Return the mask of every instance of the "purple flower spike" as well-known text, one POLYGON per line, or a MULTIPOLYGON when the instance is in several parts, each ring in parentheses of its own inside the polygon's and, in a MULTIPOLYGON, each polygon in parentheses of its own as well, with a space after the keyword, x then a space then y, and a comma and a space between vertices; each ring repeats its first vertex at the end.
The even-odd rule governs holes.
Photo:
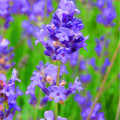
POLYGON ((57 10, 53 15, 52 23, 48 25, 42 27, 42 28, 37 34, 37 39, 35 42, 36 46, 37 45, 39 41, 40 42, 44 45, 46 49, 44 52, 45 55, 49 56, 54 60, 61 60, 64 65, 70 58, 71 54, 77 51, 81 48, 83 47, 86 51, 87 50, 86 47, 87 46, 86 41, 89 37, 88 36, 84 37, 80 30, 81 30, 85 27, 84 26, 81 20, 74 17, 74 15, 76 12, 79 13, 79 11, 80 10, 76 9, 74 2, 69 0, 61 0, 59 4, 59 8, 57 10))
POLYGON ((14 115, 16 111, 20 111, 21 110, 19 106, 17 106, 17 102, 16 101, 17 97, 23 95, 22 91, 18 89, 20 88, 19 87, 15 87, 15 80, 18 79, 17 80, 21 81, 17 78, 16 78, 16 75, 17 72, 14 68, 12 75, 12 79, 10 79, 7 83, 6 78, 7 77, 3 74, 0 74, 0 119, 8 120, 12 120, 14 115), (7 105, 7 107, 2 107, 5 105, 7 105), (15 71, 15 75, 14 73, 15 71))
POLYGON ((11 63, 10 61, 13 59, 14 55, 15 54, 11 52, 13 52, 13 47, 8 48, 10 47, 8 47, 10 43, 9 40, 2 38, 2 36, 0 36, 0 72, 5 70, 5 71, 13 67, 15 64, 14 62, 11 63))
POLYGON ((97 6, 101 13, 101 15, 100 13, 97 17, 97 22, 100 23, 104 24, 104 26, 110 26, 110 27, 114 26, 113 20, 116 18, 116 14, 115 9, 112 2, 114 1, 110 0, 107 0, 107 2, 104 0, 97 0, 96 5, 97 6))
MULTIPOLYGON (((81 109, 81 115, 83 120, 87 120, 86 119, 90 113, 92 104, 90 92, 87 92, 87 96, 82 96, 79 94, 77 94, 74 98, 76 102, 77 102, 81 109)), ((93 120, 91 119, 98 120, 105 120, 103 112, 99 112, 101 109, 101 104, 99 103, 98 102, 95 106, 95 107, 91 115, 90 119, 93 120)))

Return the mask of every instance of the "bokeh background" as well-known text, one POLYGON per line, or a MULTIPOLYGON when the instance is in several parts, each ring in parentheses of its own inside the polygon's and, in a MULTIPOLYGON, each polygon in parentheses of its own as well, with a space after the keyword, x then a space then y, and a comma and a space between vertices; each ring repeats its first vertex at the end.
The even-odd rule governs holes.
MULTIPOLYGON (((23 30, 22 25, 22 21, 24 20, 28 20, 28 18, 24 15, 13 15, 15 21, 10 23, 10 28, 6 31, 5 35, 4 33, 6 39, 10 40, 10 46, 12 46, 16 49, 14 49, 15 56, 13 60, 16 63, 15 68, 17 69, 19 77, 22 80, 21 83, 16 83, 16 85, 19 85, 21 90, 25 93, 27 89, 27 87, 30 83, 30 77, 32 76, 32 72, 36 69, 36 65, 38 65, 40 60, 41 61, 45 62, 43 63, 49 62, 53 64, 57 64, 56 63, 52 63, 49 57, 45 56, 43 52, 44 49, 40 43, 39 43, 36 47, 34 41, 37 39, 33 38, 32 39, 33 47, 35 48, 31 49, 30 49, 27 44, 26 39, 22 35, 23 30), (25 61, 22 64, 24 64, 21 66, 21 61, 25 61)), ((87 45, 88 43, 87 50, 89 51, 86 51, 82 48, 79 53, 79 57, 83 57, 85 60, 95 56, 96 60, 96 65, 102 65, 106 56, 103 55, 101 58, 97 57, 95 50, 96 43, 95 42, 95 38, 99 38, 103 35, 110 39, 110 44, 108 49, 109 53, 108 57, 109 55, 110 60, 111 60, 120 39, 119 33, 120 21, 120 4, 119 0, 114 0, 114 4, 117 15, 117 16, 114 21, 116 26, 112 27, 106 27, 102 24, 98 24, 96 21, 96 18, 99 13, 99 9, 94 6, 90 6, 89 4, 82 4, 82 2, 78 0, 75 0, 75 1, 77 8, 81 11, 80 15, 75 15, 82 20, 84 25, 85 25, 84 29, 82 31, 84 35, 85 36, 90 35, 89 40, 86 41, 87 45)), ((119 97, 119 81, 118 77, 120 64, 119 63, 120 61, 119 56, 120 54, 118 54, 107 80, 104 87, 105 91, 103 92, 102 93, 98 102, 101 103, 102 107, 101 111, 105 112, 105 116, 106 120, 115 120, 119 97)), ((94 99, 97 93, 103 79, 103 78, 99 72, 96 73, 92 67, 88 65, 88 70, 83 73, 79 70, 79 65, 80 61, 79 59, 78 64, 78 65, 72 68, 69 63, 66 64, 69 74, 64 74, 63 77, 67 82, 73 82, 75 77, 76 76, 80 76, 80 74, 84 74, 88 73, 91 74, 92 78, 90 83, 86 85, 84 89, 80 94, 84 95, 86 90, 90 91, 92 95, 92 101, 94 101, 94 99)), ((80 112, 81 111, 79 106, 78 105, 74 100, 74 94, 67 99, 67 100, 64 105, 59 105, 59 115, 66 117, 69 120, 79 120, 81 119, 80 112)), ((22 108, 22 112, 17 112, 16 115, 18 117, 22 120, 27 120, 31 118, 32 117, 34 113, 34 109, 29 103, 29 96, 23 95, 18 98, 18 105, 22 108)), ((39 118, 43 118, 45 109, 46 110, 54 110, 54 102, 48 102, 46 106, 41 110, 39 110, 39 115, 38 113, 39 118)), ((44 23, 46 24, 50 23, 52 16, 52 12, 49 17, 45 19, 44 23)), ((53 12, 57 9, 58 5, 57 1, 53 0, 53 4, 54 10, 53 12)), ((12 69, 8 72, 7 73, 7 77, 10 78, 12 69)), ((36 96, 37 94, 38 93, 36 89, 36 96)))

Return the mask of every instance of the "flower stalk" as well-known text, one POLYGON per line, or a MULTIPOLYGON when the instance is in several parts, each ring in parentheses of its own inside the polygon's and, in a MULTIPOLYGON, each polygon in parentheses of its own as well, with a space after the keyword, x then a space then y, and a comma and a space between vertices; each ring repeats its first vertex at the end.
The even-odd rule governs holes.
POLYGON ((34 120, 37 120, 37 116, 38 114, 39 108, 41 97, 41 89, 39 89, 39 91, 38 96, 36 109, 34 115, 34 120))
MULTIPOLYGON (((58 87, 59 83, 59 79, 60 69, 61 61, 59 59, 58 63, 57 76, 56 84, 58 87)), ((58 112, 58 103, 55 103, 55 120, 57 120, 58 112)))
POLYGON ((104 77, 100 88, 98 92, 92 107, 89 115, 86 120, 90 120, 90 118, 95 106, 98 101, 101 94, 103 90, 104 85, 107 79, 112 67, 116 57, 119 51, 120 47, 120 40, 118 44, 118 45, 112 58, 112 60, 110 65, 107 71, 107 72, 104 77))

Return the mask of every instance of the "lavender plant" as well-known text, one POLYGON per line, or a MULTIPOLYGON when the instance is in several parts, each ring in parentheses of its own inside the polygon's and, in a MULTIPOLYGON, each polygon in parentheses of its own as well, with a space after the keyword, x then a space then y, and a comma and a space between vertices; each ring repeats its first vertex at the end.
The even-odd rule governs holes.
POLYGON ((0 73, 3 73, 10 68, 12 68, 15 64, 15 62, 10 62, 13 58, 14 57, 13 48, 13 47, 8 48, 10 47, 8 47, 10 43, 9 40, 2 38, 2 36, 0 36, 0 73))
MULTIPOLYGON (((13 17, 11 16, 10 7, 10 1, 8 0, 0 0, 0 19, 2 19, 3 23, 3 25, 5 29, 9 27, 9 23, 12 21, 14 21, 13 17)), ((1 25, 1 27, 2 27, 2 26, 1 25)))
POLYGON ((7 71, 15 65, 15 64, 16 63, 12 62, 11 61, 14 56, 14 53, 12 53, 13 51, 13 47, 8 48, 9 42, 10 44, 9 40, 5 39, 3 39, 0 35, 0 119, 3 120, 8 120, 6 119, 12 120, 14 115, 16 111, 20 111, 21 110, 19 106, 17 104, 16 100, 18 96, 22 95, 22 91, 18 89, 20 88, 19 87, 15 87, 15 81, 21 82, 19 81, 22 81, 18 79, 17 76, 17 71, 14 69, 13 68, 12 75, 12 76, 8 82, 5 74, 6 72, 7 71))
POLYGON ((16 100, 17 98, 17 97, 22 95, 22 91, 18 89, 20 88, 19 87, 15 87, 15 81, 21 82, 19 81, 22 81, 18 79, 17 76, 17 72, 14 68, 13 70, 12 72, 12 76, 8 82, 7 82, 5 74, 0 74, 0 119, 3 120, 8 120, 6 119, 12 120, 14 115, 15 115, 15 113, 16 111, 20 111, 21 109, 17 104, 16 100))
MULTIPOLYGON (((83 88, 81 86, 81 82, 77 79, 80 79, 78 77, 75 79, 74 84, 68 87, 67 89, 64 87, 66 83, 64 79, 60 81, 60 79, 63 73, 67 73, 67 72, 64 65, 70 58, 73 53, 77 51, 81 48, 84 47, 85 51, 86 49, 86 45, 88 45, 84 42, 88 39, 88 36, 84 37, 83 36, 82 32, 80 32, 84 27, 84 26, 81 20, 74 17, 74 15, 77 11, 78 15, 80 12, 79 10, 75 8, 75 5, 73 1, 65 0, 61 0, 59 4, 59 7, 53 15, 53 18, 51 24, 43 26, 43 27, 37 34, 37 38, 39 38, 35 41, 36 45, 40 42, 44 45, 45 49, 44 54, 48 56, 50 56, 53 61, 58 61, 58 66, 57 66, 47 63, 44 67, 43 62, 40 62, 39 66, 37 66, 37 71, 33 71, 33 77, 31 77, 31 82, 27 89, 26 94, 27 94, 31 95, 30 104, 35 105, 39 108, 40 106, 38 105, 43 105, 48 101, 54 100, 55 104, 55 117, 51 111, 47 112, 45 112, 45 118, 48 120, 53 120, 51 119, 60 120, 64 120, 64 118, 58 117, 58 103, 64 104, 64 102, 71 93, 72 95, 76 89, 80 92, 83 88), (37 86, 44 92, 45 96, 41 102, 40 104, 40 98, 36 99, 35 94, 35 86, 37 86)), ((37 116, 36 112, 34 119, 35 120, 36 120, 37 116)))
MULTIPOLYGON (((86 120, 86 119, 90 112, 92 103, 91 99, 91 95, 89 91, 86 93, 86 96, 82 96, 79 94, 78 93, 75 97, 75 101, 77 102, 81 109, 81 114, 82 120, 86 120)), ((99 111, 101 110, 101 104, 99 103, 97 103, 94 109, 90 118, 90 120, 105 120, 104 115, 104 113, 99 111)))
MULTIPOLYGON (((22 120, 20 119, 26 120, 30 119, 35 120, 39 119, 42 120, 65 120, 69 119, 72 120, 76 119, 89 120, 103 120, 107 119, 107 112, 109 115, 108 119, 113 120, 114 113, 116 108, 116 119, 119 119, 119 114, 120 97, 118 103, 117 107, 115 103, 118 97, 113 97, 113 92, 111 96, 114 102, 112 104, 110 97, 106 99, 103 95, 98 103, 98 101, 102 91, 104 92, 110 88, 110 87, 120 75, 117 74, 116 78, 111 74, 109 79, 113 79, 109 84, 105 83, 112 67, 120 47, 120 41, 111 61, 109 59, 109 55, 113 53, 108 50, 110 41, 105 34, 98 39, 94 39, 94 32, 100 30, 109 28, 112 32, 111 33, 115 32, 116 37, 118 35, 118 31, 112 27, 115 25, 113 21, 118 16, 112 0, 97 0, 97 2, 93 2, 92 0, 0 0, 0 120, 10 120, 15 119, 22 120), (97 23, 100 23, 107 27, 102 28, 99 24, 99 30, 96 26, 93 21, 96 21, 94 15, 91 11, 97 12, 95 6, 97 7, 100 13, 97 17, 97 23), (87 48, 91 50, 87 55, 86 40, 90 37, 85 34, 91 34, 91 41, 89 41, 91 46, 87 48), (17 98, 23 94, 19 87, 24 89, 25 95, 20 99, 17 98), (9 70, 15 66, 17 68, 12 70, 12 77, 10 74, 9 70), (14 50, 13 47, 9 47, 11 40, 13 45, 16 45, 14 50), (80 11, 76 8, 75 3, 81 10, 82 14, 79 15, 80 11), (16 69, 19 70, 19 77, 18 77, 16 69), (58 9, 52 14, 51 14, 55 8, 58 9), (83 23, 88 25, 85 29, 83 23), (97 93, 95 100, 92 98, 97 93), (26 39, 28 47, 24 43, 26 39), (95 48, 93 48, 94 42, 96 42, 95 48), (17 57, 12 61, 16 53, 17 57), (110 100, 111 105, 107 106, 110 100), (35 43, 38 47, 33 47, 35 43), (22 79, 22 84, 18 86, 22 79), (106 84, 106 88, 104 90, 103 87, 106 84), (111 109, 106 110, 106 106, 111 109), (34 40, 37 39, 33 45, 33 40, 34 40), (79 19, 80 15, 83 20, 79 19), (88 54, 92 57, 91 58, 87 56, 88 54), (80 6, 82 2, 84 6, 80 6), (110 108, 114 104, 114 108, 110 108), (68 68, 71 68, 68 73, 68 68), (29 79, 31 81, 24 81, 29 79), (28 97, 30 97, 28 104, 28 97), (39 62, 39 65, 35 65, 39 62), (109 114, 110 111, 113 114, 109 114), (41 59, 40 62, 37 60, 41 59), (87 9, 82 9, 84 7, 87 9), (42 116, 44 112, 44 117, 42 116), (22 111, 20 111, 22 107, 22 111), (69 112, 71 112, 71 116, 69 112)), ((111 38, 111 43, 117 44, 117 37, 114 38, 115 42, 112 40, 113 34, 111 38)), ((95 36, 99 36, 100 32, 95 36)), ((117 88, 115 92, 117 96, 117 88)))
POLYGON ((116 16, 115 8, 114 8, 112 0, 97 0, 96 5, 100 11, 102 13, 98 15, 97 18, 97 22, 100 23, 101 23, 106 26, 114 26, 113 20, 117 17, 116 16))
POLYGON ((43 20, 44 16, 49 16, 49 14, 53 11, 52 0, 21 0, 23 1, 19 0, 12 0, 12 4, 13 4, 11 8, 11 12, 14 14, 23 14, 27 15, 30 21, 39 21, 40 18, 42 18, 43 20))
MULTIPOLYGON (((87 85, 90 84, 93 76, 91 75, 89 71, 89 67, 91 67, 92 65, 94 72, 95 70, 95 74, 99 75, 99 80, 101 75, 103 78, 103 76, 106 72, 107 67, 110 65, 110 61, 108 57, 109 51, 108 53, 108 49, 110 41, 110 40, 105 38, 104 34, 100 39, 95 38, 96 44, 96 46, 94 50, 95 50, 97 56, 101 63, 101 65, 99 66, 96 65, 96 59, 97 58, 93 57, 90 59, 83 59, 83 57, 79 56, 79 53, 78 55, 76 51, 75 54, 76 57, 72 57, 75 64, 72 64, 71 59, 70 61, 70 65, 73 66, 77 65, 78 63, 78 61, 80 61, 79 65, 79 69, 78 74, 80 74, 80 79, 85 88, 87 88, 87 85), (104 60, 104 61, 101 59, 102 57, 104 60)), ((93 104, 91 95, 90 91, 86 91, 86 89, 84 91, 84 95, 80 94, 76 94, 74 98, 76 102, 77 102, 80 107, 81 111, 81 114, 80 114, 82 118, 82 120, 86 120, 88 117, 90 113, 92 105, 93 104)), ((103 112, 99 112, 99 111, 101 108, 101 104, 99 103, 97 103, 94 108, 90 117, 89 120, 105 120, 104 114, 103 112)))

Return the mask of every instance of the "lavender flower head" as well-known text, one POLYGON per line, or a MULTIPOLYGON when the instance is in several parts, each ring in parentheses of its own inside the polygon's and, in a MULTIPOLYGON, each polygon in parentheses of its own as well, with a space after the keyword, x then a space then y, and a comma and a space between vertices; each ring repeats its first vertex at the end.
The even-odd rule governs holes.
POLYGON ((97 22, 100 23, 104 24, 106 26, 114 26, 113 20, 116 18, 116 14, 115 9, 113 5, 112 0, 97 0, 96 5, 101 12, 102 13, 98 15, 97 18, 97 22))
MULTIPOLYGON (((59 83, 59 86, 56 86, 57 72, 57 66, 53 65, 48 63, 44 66, 43 62, 40 62, 38 66, 37 64, 37 70, 33 72, 33 76, 31 78, 31 82, 27 89, 26 94, 26 95, 30 95, 31 96, 30 100, 30 104, 35 106, 37 102, 36 102, 37 100, 35 94, 35 87, 37 86, 42 90, 45 95, 45 96, 41 102, 40 105, 43 105, 39 107, 42 107, 45 103, 46 105, 46 102, 53 100, 54 100, 56 104, 57 103, 60 102, 58 103, 64 104, 63 100, 64 102, 68 96, 74 92, 72 91, 78 90, 80 92, 83 88, 81 86, 81 82, 77 80, 79 79, 77 78, 76 77, 74 84, 67 89, 63 86, 66 84, 65 80, 61 80, 59 83)), ((66 67, 63 65, 60 66, 61 70, 60 68, 60 73, 59 77, 61 78, 62 74, 65 73, 69 73, 66 71, 66 67)))
MULTIPOLYGON (((106 40, 104 35, 99 38, 101 39, 97 39, 96 37, 95 41, 96 39, 96 44, 95 51, 98 56, 101 57, 103 50, 109 47, 110 40, 108 39, 106 40)), ((104 55, 108 55, 106 54, 109 52, 105 51, 104 55)))
MULTIPOLYGON (((92 104, 90 92, 87 92, 87 96, 82 96, 78 94, 76 95, 74 99, 75 99, 76 103, 77 102, 81 109, 81 114, 82 120, 86 120, 86 119, 90 113, 92 104)), ((97 120, 105 120, 104 115, 104 113, 103 112, 99 112, 101 109, 101 104, 99 103, 98 102, 95 106, 95 107, 91 115, 90 120, 94 120, 92 119, 97 120)))
POLYGON ((12 120, 14 115, 16 111, 20 111, 21 110, 19 106, 18 106, 16 101, 17 97, 22 95, 23 94, 21 90, 19 90, 19 87, 15 87, 15 82, 16 80, 20 82, 20 81, 17 77, 17 71, 14 69, 13 68, 12 75, 11 79, 7 82, 6 77, 4 74, 0 74, 0 119, 7 119, 7 118, 11 120, 12 120))
MULTIPOLYGON (((37 70, 33 72, 33 76, 31 78, 31 82, 27 89, 26 94, 31 96, 31 100, 34 96, 34 100, 36 100, 35 97, 36 99, 35 94, 35 86, 37 86, 41 88, 44 93, 48 96, 49 96, 48 99, 49 97, 50 99, 50 89, 52 94, 52 90, 54 92, 55 85, 54 87, 55 83, 56 85, 57 73, 57 66, 47 63, 44 67, 44 65, 42 61, 40 61, 39 65, 36 66, 37 70), (53 86, 51 88, 49 85, 48 89, 45 85, 46 85, 49 84, 53 86)), ((60 76, 61 77, 63 73, 68 73, 65 66, 63 65, 61 65, 60 76)), ((34 105, 37 103, 35 102, 34 102, 35 104, 34 105)), ((53 97, 52 95, 51 99, 53 97)), ((47 101, 49 100, 47 99, 46 99, 47 101)), ((33 103, 32 101, 31 104, 33 103)), ((62 85, 61 87, 63 87, 62 85)), ((58 100, 57 102, 59 102, 58 100)))
POLYGON ((37 40, 35 41, 36 45, 40 42, 44 45, 46 49, 44 52, 45 55, 50 56, 54 60, 61 60, 62 63, 66 63, 68 59, 70 59, 71 54, 83 47, 86 51, 86 46, 88 45, 84 42, 88 39, 88 36, 84 37, 83 34, 79 31, 81 30, 85 27, 84 26, 81 20, 74 17, 74 15, 77 11, 78 15, 80 12, 79 10, 75 8, 75 5, 73 1, 65 0, 61 0, 59 4, 59 7, 53 15, 52 23, 43 27, 40 31, 38 35, 37 36, 37 40))
POLYGON ((17 14, 26 14, 29 18, 30 21, 39 21, 40 18, 42 18, 43 20, 44 16, 49 16, 49 14, 53 11, 52 0, 46 0, 48 1, 42 0, 37 0, 33 1, 25 0, 13 0, 12 3, 13 1, 12 11, 11 9, 12 13, 17 14), (45 10, 46 8, 46 12, 45 14, 45 10))
POLYGON ((13 51, 13 47, 8 48, 10 47, 8 47, 10 42, 8 41, 10 40, 5 39, 0 36, 0 72, 3 72, 9 69, 10 68, 11 68, 16 64, 14 62, 10 62, 13 58, 14 57, 14 53, 12 53, 13 51))
POLYGON ((0 18, 4 19, 4 27, 5 29, 9 27, 9 23, 12 21, 14 21, 12 17, 11 18, 10 5, 10 1, 8 0, 0 0, 0 18))

